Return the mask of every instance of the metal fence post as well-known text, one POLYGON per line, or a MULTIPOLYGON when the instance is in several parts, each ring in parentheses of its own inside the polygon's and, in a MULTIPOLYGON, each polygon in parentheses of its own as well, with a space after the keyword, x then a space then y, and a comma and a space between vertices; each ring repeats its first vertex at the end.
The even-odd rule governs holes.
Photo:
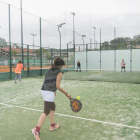
POLYGON ((40 18, 40 68, 41 66, 40 76, 42 76, 42 43, 41 30, 41 16, 40 18))
POLYGON ((130 51, 130 72, 132 72, 132 42, 131 40, 130 51))
POLYGON ((67 44, 67 70, 68 68, 68 42, 67 44))
POLYGON ((52 55, 52 47, 51 50, 51 66, 53 64, 52 55))
MULTIPOLYGON (((114 71, 116 71, 116 40, 115 41, 114 50, 114 71)), ((114 26, 114 40, 115 38, 116 39, 116 30, 114 26)))
POLYGON ((27 77, 29 77, 29 45, 27 45, 27 77))
POLYGON ((100 72, 101 70, 101 27, 100 29, 100 72))
POLYGON ((11 60, 12 62, 11 55, 11 25, 10 12, 10 4, 8 5, 9 13, 9 46, 10 60, 10 79, 12 79, 12 69, 11 64, 12 66, 11 60))
MULTIPOLYGON (((21 8, 20 7, 21 13, 21 40, 22 52, 22 62, 24 65, 24 57, 23 44, 23 29, 22 16, 22 0, 20 0, 20 4, 21 8)), ((24 68, 23 69, 24 71, 24 68)))
POLYGON ((88 48, 88 44, 86 44, 86 71, 88 68, 88 59, 87 55, 89 54, 87 54, 88 48))
POLYGON ((74 70, 75 68, 75 44, 72 46, 74 46, 73 50, 74 48, 74 70))

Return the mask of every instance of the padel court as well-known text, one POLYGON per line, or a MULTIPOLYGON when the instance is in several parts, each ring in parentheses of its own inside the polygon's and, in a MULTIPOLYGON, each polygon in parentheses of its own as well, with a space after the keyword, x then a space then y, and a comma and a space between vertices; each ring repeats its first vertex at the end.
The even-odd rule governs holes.
MULTIPOLYGON (((41 133, 40 138, 42 140, 83 140, 87 139, 94 140, 127 140, 131 140, 129 139, 138 140, 140 137, 140 107, 139 109, 140 104, 139 100, 140 92, 139 94, 140 88, 139 84, 125 83, 108 82, 81 80, 66 80, 66 79, 70 73, 65 72, 63 76, 62 87, 74 98, 79 96, 82 103, 82 108, 80 112, 76 113, 72 112, 70 108, 70 103, 66 96, 58 91, 55 100, 56 108, 55 123, 60 124, 60 128, 52 132, 49 131, 50 122, 49 117, 47 117, 41 129, 41 133)), ((0 87, 1 90, 0 95, 0 140, 35 140, 30 130, 35 127, 42 112, 44 106, 42 97, 40 91, 41 87, 43 83, 43 77, 26 78, 22 79, 23 84, 14 84, 14 80, 7 81, 1 82, 0 87)), ((76 72, 72 71, 73 75, 84 75, 84 72, 76 72)), ((120 74, 121 78, 123 76, 120 74)))

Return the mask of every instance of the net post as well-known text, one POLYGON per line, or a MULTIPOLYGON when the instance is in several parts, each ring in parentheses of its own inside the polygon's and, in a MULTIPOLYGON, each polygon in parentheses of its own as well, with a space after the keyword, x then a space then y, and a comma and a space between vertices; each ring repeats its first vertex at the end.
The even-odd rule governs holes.
POLYGON ((42 43, 41 30, 41 16, 39 20, 40 20, 40 68, 41 68, 40 72, 40 76, 42 76, 42 43))
POLYGON ((100 73, 101 71, 101 27, 100 29, 100 73))
POLYGON ((68 68, 68 42, 67 44, 67 70, 68 68))
POLYGON ((11 25, 10 12, 10 4, 8 5, 9 13, 9 46, 10 60, 10 79, 12 79, 12 69, 11 64, 12 66, 11 59, 11 25))
POLYGON ((88 61, 87 56, 88 44, 86 44, 86 71, 88 68, 88 61))
POLYGON ((80 50, 80 45, 79 47, 79 52, 80 50))
POLYGON ((29 77, 29 45, 27 45, 27 77, 29 77))

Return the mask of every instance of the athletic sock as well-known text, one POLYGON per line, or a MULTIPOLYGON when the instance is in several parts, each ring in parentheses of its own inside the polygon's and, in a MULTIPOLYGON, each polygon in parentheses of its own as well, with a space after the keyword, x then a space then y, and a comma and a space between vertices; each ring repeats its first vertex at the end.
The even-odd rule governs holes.
POLYGON ((55 123, 51 124, 52 127, 56 126, 55 125, 55 123))
POLYGON ((41 128, 41 127, 36 126, 36 131, 39 132, 41 128))

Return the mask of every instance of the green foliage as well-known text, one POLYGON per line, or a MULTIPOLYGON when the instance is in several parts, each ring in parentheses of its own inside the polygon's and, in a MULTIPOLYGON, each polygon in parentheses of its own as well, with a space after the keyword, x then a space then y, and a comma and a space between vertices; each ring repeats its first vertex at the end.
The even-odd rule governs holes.
POLYGON ((135 35, 132 40, 130 37, 119 37, 114 39, 109 42, 110 41, 104 41, 102 44, 102 45, 101 49, 104 50, 112 50, 117 49, 115 50, 122 49, 130 49, 132 46, 132 49, 135 49, 137 45, 140 45, 140 35, 135 35))
MULTIPOLYGON (((33 57, 29 56, 29 60, 33 59, 31 58, 33 57)), ((27 57, 24 57, 24 60, 27 60, 27 57)))
POLYGON ((18 54, 19 53, 15 50, 11 50, 11 54, 14 55, 18 54))
POLYGON ((0 46, 5 46, 6 48, 7 44, 6 40, 0 37, 0 46))
POLYGON ((18 49, 22 47, 17 45, 18 44, 13 44, 13 46, 14 46, 18 49))
MULTIPOLYGON (((49 53, 46 49, 42 48, 42 55, 45 59, 50 60, 51 60, 51 56, 50 51, 49 53)), ((35 50, 36 55, 40 56, 40 47, 39 49, 35 50)))
POLYGON ((50 52, 47 52, 46 58, 47 60, 51 60, 51 56, 50 52))
POLYGON ((116 38, 110 41, 110 44, 109 41, 104 41, 102 45, 102 50, 108 50, 121 49, 128 49, 128 42, 132 40, 131 39, 130 37, 124 37, 126 38, 121 37, 117 37, 119 38, 116 38))
POLYGON ((133 37, 133 41, 134 45, 140 45, 140 35, 136 35, 133 37))
POLYGON ((109 50, 110 48, 109 41, 104 41, 106 42, 103 42, 102 46, 102 50, 109 50))

